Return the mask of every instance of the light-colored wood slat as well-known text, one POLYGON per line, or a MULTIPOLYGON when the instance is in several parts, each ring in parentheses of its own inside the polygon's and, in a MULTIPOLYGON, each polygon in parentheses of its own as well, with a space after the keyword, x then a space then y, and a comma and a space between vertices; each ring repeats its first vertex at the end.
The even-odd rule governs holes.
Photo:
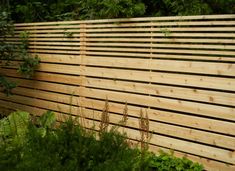
MULTIPOLYGON (((147 23, 146 26, 141 28, 121 28, 115 27, 117 28, 105 28, 81 29, 76 29, 70 30, 60 29, 51 30, 53 29, 47 30, 30 30, 29 32, 30 34, 39 33, 39 34, 42 33, 76 33, 84 32, 89 33, 97 33, 99 32, 103 33, 116 32, 164 32, 164 30, 166 30, 172 32, 231 32, 235 31, 235 27, 175 27, 159 28, 154 28, 156 27, 145 28, 149 25, 147 23)), ((15 31, 16 35, 20 33, 22 31, 15 31)))
MULTIPOLYGON (((135 37, 133 38, 142 37, 164 37, 162 38, 171 37, 208 37, 212 38, 210 37, 216 38, 214 37, 223 38, 231 38, 235 37, 235 34, 233 33, 170 33, 169 35, 165 35, 165 33, 86 33, 86 37, 135 37)), ((44 33, 46 34, 29 34, 29 37, 32 38, 48 37, 52 38, 57 37, 65 38, 66 36, 66 34, 49 34, 44 33)), ((77 38, 81 36, 81 34, 73 34, 72 37, 68 38, 69 39, 77 38)))
POLYGON ((127 93, 123 93, 110 91, 101 90, 89 89, 85 88, 87 89, 80 90, 82 96, 89 97, 94 97, 104 99, 107 97, 111 100, 118 100, 119 102, 123 102, 127 101, 134 104, 140 105, 144 104, 144 101, 148 100, 148 105, 151 105, 152 107, 156 107, 169 109, 181 111, 182 110, 186 112, 195 113, 197 114, 220 118, 234 120, 234 108, 220 107, 212 105, 204 104, 200 104, 194 105, 197 103, 192 102, 188 102, 180 100, 167 99, 158 97, 154 98, 155 97, 148 97, 141 95, 128 95, 127 93))
MULTIPOLYGON (((208 56, 199 55, 187 54, 153 54, 155 53, 151 54, 150 52, 152 58, 160 58, 183 59, 203 60, 221 61, 231 61, 231 62, 235 61, 234 58, 235 57, 230 57, 208 56)), ((95 51, 97 52, 89 51, 85 51, 87 52, 83 52, 87 55, 97 55, 108 56, 129 57, 140 57, 149 58, 150 56, 149 54, 137 53, 129 52, 131 53, 119 52, 107 52, 95 51)), ((42 53, 44 52, 42 51, 41 51, 42 53)), ((33 51, 32 49, 31 51, 33 51)), ((71 52, 70 54, 72 54, 71 52)))
MULTIPOLYGON (((233 57, 224 57, 210 56, 208 57, 196 55, 181 55, 163 54, 151 54, 151 57, 161 59, 161 58, 174 59, 186 59, 199 60, 216 61, 220 61, 235 62, 235 58, 233 57)), ((126 53, 118 52, 120 53, 106 52, 86 52, 87 55, 99 55, 113 57, 113 56, 124 57, 135 57, 150 58, 150 56, 148 55, 137 53, 126 53)), ((65 56, 65 55, 57 54, 43 54, 42 50, 41 52, 40 50, 41 54, 38 54, 39 57, 46 62, 54 61, 61 62, 56 59, 57 58, 59 58, 59 60, 63 60, 63 57, 61 56, 65 56), (52 59, 53 57, 53 61, 52 59)), ((66 56, 69 56, 69 58, 77 58, 77 56, 81 53, 77 53, 78 55, 72 55, 75 53, 71 52, 68 52, 64 54, 68 54, 66 56)), ((66 63, 68 62, 63 62, 66 63)), ((31 51, 33 51, 32 49, 31 51)), ((50 52, 49 50, 48 52, 50 52)), ((59 52, 61 52, 60 50, 59 52)))
MULTIPOLYGON (((29 42, 29 47, 30 45, 33 49, 33 45, 48 45, 46 46, 50 45, 48 46, 55 46, 53 45, 60 46, 79 46, 82 44, 77 42, 71 42, 73 43, 69 42, 29 42)), ((224 45, 225 49, 231 47, 228 45, 229 46, 225 45, 224 45)))
MULTIPOLYGON (((160 58, 175 59, 188 59, 199 60, 216 61, 220 61, 235 62, 235 58, 233 57, 225 57, 211 56, 205 57, 207 56, 197 55, 181 55, 163 54, 151 54, 152 59, 153 58, 157 58, 162 59, 160 58)), ((117 52, 88 52, 88 51, 84 53, 88 55, 97 55, 108 56, 113 57, 111 56, 126 57, 136 57, 149 58, 150 56, 145 54, 137 53, 131 53, 117 52)), ((34 53, 38 52, 43 53, 50 53, 52 54, 47 54, 48 56, 48 58, 51 57, 53 56, 51 55, 58 56, 56 55, 61 56, 61 54, 55 54, 55 52, 69 55, 70 56, 73 58, 78 55, 80 54, 80 52, 74 51, 63 51, 55 50, 57 51, 49 50, 30 50, 30 52, 34 53), (76 54, 78 54, 77 55, 73 55, 76 54)), ((42 56, 46 54, 37 54, 43 58, 42 56)), ((49 60, 51 59, 47 59, 49 60)), ((46 61, 48 62, 50 61, 46 61)))
POLYGON ((89 88, 85 88, 81 90, 80 94, 81 96, 93 98, 94 97, 98 99, 104 99, 108 98, 109 100, 124 103, 126 102, 137 105, 141 105, 163 109, 173 110, 176 111, 183 112, 187 112, 203 116, 210 117, 219 118, 228 120, 235 121, 234 112, 235 114, 235 108, 229 107, 223 107, 209 104, 205 104, 199 103, 180 100, 168 99, 169 98, 154 97, 134 94, 119 92, 105 90, 101 90, 89 88))
MULTIPOLYGON (((235 128, 234 124, 210 119, 201 118, 193 116, 182 115, 174 113, 161 111, 157 111, 150 109, 148 109, 149 119, 154 120, 171 123, 180 125, 189 126, 195 128, 203 129, 211 131, 223 133, 228 134, 232 134, 235 132, 235 128)), ((51 91, 52 90, 55 92, 67 94, 70 96, 75 95, 79 96, 80 90, 80 88, 76 86, 67 85, 51 83, 38 81, 34 81, 21 79, 15 79, 19 85, 26 87, 43 90, 47 91, 51 91)), ((86 101, 80 101, 80 105, 82 105, 85 107, 94 108, 100 110, 102 110, 104 105, 103 101, 83 99, 86 101)), ((117 113, 122 114, 124 107, 124 105, 115 103, 109 103, 109 111, 117 113)), ((139 115, 139 110, 141 110, 137 107, 134 107, 129 105, 128 108, 128 114, 132 116, 138 117, 139 115)), ((65 97, 63 102, 69 101, 70 104, 70 97, 65 97)), ((49 95, 48 98, 52 100, 53 96, 49 95)), ((37 97, 39 93, 38 92, 35 96, 37 97)), ((58 95, 54 95, 57 99, 58 95)), ((73 100, 72 103, 74 103, 73 100)), ((75 105, 77 105, 76 102, 75 105)))
MULTIPOLYGON (((227 63, 218 63, 206 62, 186 61, 180 61, 168 60, 154 59, 150 60, 150 59, 124 58, 112 57, 114 58, 101 57, 91 56, 87 56, 83 58, 80 56, 71 56, 69 57, 64 55, 58 56, 52 55, 54 56, 46 55, 48 56, 43 55, 39 55, 42 61, 50 62, 57 62, 69 64, 86 65, 92 66, 109 67, 127 68, 138 69, 145 69, 162 71, 179 72, 189 73, 210 74, 222 76, 235 76, 235 64, 227 63)), ((11 63, 17 65, 18 62, 13 62, 11 63)), ((43 65, 48 65, 46 64, 40 64, 43 65)))
POLYGON ((172 53, 189 54, 200 54, 217 55, 229 55, 234 57, 235 56, 235 52, 233 51, 228 51, 210 50, 197 50, 179 49, 163 49, 155 48, 151 49, 147 48, 116 48, 104 47, 106 48, 100 47, 85 47, 84 50, 90 51, 88 50, 95 51, 110 51, 128 52, 151 53, 172 53))
MULTIPOLYGON (((66 34, 67 33, 59 33, 61 34, 57 33, 59 34, 48 33, 44 32, 45 33, 35 34, 29 34, 29 37, 32 38, 42 38, 40 37, 51 38, 58 37, 62 38, 66 38, 69 40, 75 38, 76 36, 76 38, 80 37, 80 34, 73 34, 73 36, 71 37, 67 37, 66 34)), ((19 34, 14 36, 17 37, 15 38, 19 37, 19 34)))
POLYGON ((212 91, 204 90, 189 88, 183 88, 171 86, 167 86, 151 84, 137 83, 130 82, 124 81, 112 80, 93 78, 86 77, 83 81, 83 85, 86 86, 96 88, 100 88, 114 90, 145 94, 152 95, 160 96, 177 98, 189 100, 193 100, 203 102, 228 105, 235 106, 235 94, 233 93, 229 93, 212 91))
MULTIPOLYGON (((155 143, 153 144, 164 146, 162 147, 177 149, 175 150, 183 151, 198 155, 204 156, 210 158, 215 159, 226 162, 231 163, 235 163, 232 152, 228 150, 225 150, 212 147, 199 144, 177 139, 167 137, 153 134, 152 138, 150 141, 150 143, 155 143)), ((35 99, 35 103, 36 101, 38 102, 43 100, 41 100, 35 99)), ((19 97, 15 96, 14 95, 14 99, 19 97)), ((50 104, 49 101, 48 104, 50 104)), ((61 110, 63 109, 61 108, 60 108, 61 110)))
MULTIPOLYGON (((193 127, 212 131, 216 131, 228 134, 233 134, 235 126, 231 123, 226 123, 222 121, 219 121, 191 116, 176 114, 168 112, 161 111, 157 111, 150 109, 151 110, 148 109, 149 118, 153 120, 156 120, 166 122, 193 127)), ((44 98, 45 98, 53 100, 59 99, 60 101, 61 102, 66 103, 70 103, 70 97, 72 94, 77 95, 79 95, 80 91, 80 87, 65 85, 57 84, 42 82, 35 82, 27 80, 24 80, 27 82, 22 86, 25 86, 38 89, 47 90, 52 91, 50 90, 56 91, 61 93, 65 93, 69 95, 69 97, 62 95, 58 99, 58 95, 53 96, 50 94, 46 96, 44 94, 44 98)), ((90 100, 85 99, 85 101, 80 101, 81 105, 85 106, 86 107, 102 110, 104 105, 104 101, 90 100)), ((113 112, 122 114, 124 107, 124 105, 122 105, 114 103, 110 103, 109 106, 110 111, 113 112)), ((130 104, 128 107, 129 114, 138 117, 140 108, 135 107, 130 107, 130 104)), ((39 94, 42 95, 42 93, 37 93, 33 96, 38 97, 39 94)), ((71 102, 76 105, 77 101, 75 102, 71 102)), ((25 92, 29 92, 27 91, 23 91, 23 95, 25 92)), ((18 82, 20 83, 22 84, 22 82, 18 82)))
MULTIPOLYGON (((205 169, 216 171, 233 171, 233 169, 234 167, 230 165, 221 163, 216 161, 211 160, 202 158, 188 154, 183 153, 181 152, 175 151, 174 154, 175 155, 178 157, 186 157, 196 162, 202 163, 205 167, 205 169)), ((15 108, 23 110, 26 110, 31 113, 35 115, 40 115, 40 114, 45 112, 46 110, 28 106, 19 104, 16 103, 3 101, 1 100, 2 103, 5 103, 5 106, 9 106, 11 108, 15 108)), ((150 145, 148 149, 158 154, 160 149, 165 151, 167 152, 171 152, 166 148, 160 148, 157 146, 150 145)), ((93 126, 93 125, 95 122, 98 126, 98 122, 91 121, 93 122, 90 123, 89 121, 85 120, 86 124, 85 126, 89 126, 89 124, 93 126)), ((62 118, 57 115, 61 116, 60 113, 56 113, 57 119, 60 118, 58 119, 62 118)))
POLYGON ((103 57, 87 56, 78 63, 84 65, 88 65, 104 67, 118 67, 123 68, 142 69, 146 69, 155 70, 166 71, 179 72, 194 73, 209 74, 220 75, 235 76, 235 64, 227 63, 217 63, 207 62, 185 61, 164 60, 156 59, 142 59, 120 58, 114 58, 116 57, 111 58, 103 57))
MULTIPOLYGON (((42 62, 51 62, 60 63, 75 64, 79 63, 81 60, 81 59, 80 55, 70 55, 52 54, 37 54, 41 61, 42 62)), ((163 58, 172 59, 177 59, 186 60, 190 59, 195 61, 196 59, 199 60, 216 61, 221 61, 225 62, 226 61, 230 62, 234 61, 235 63, 235 58, 216 57, 211 57, 213 56, 208 57, 198 56, 192 56, 190 55, 186 56, 180 55, 151 55, 152 59, 159 59, 163 58)), ((146 55, 147 56, 142 56, 142 58, 150 58, 150 56, 146 55)), ((110 56, 108 57, 111 58, 117 58, 114 56, 115 57, 110 56)), ((120 59, 124 58, 122 57, 124 56, 119 56, 120 59)), ((130 56, 131 59, 136 60, 131 57, 133 56, 130 56)), ((98 57, 96 56, 91 56, 94 57, 98 57)), ((89 55, 86 56, 86 57, 87 58, 89 55)), ((127 59, 131 60, 129 58, 127 59)), ((31 54, 34 55, 36 54, 31 54)), ((100 57, 102 57, 101 55, 100 57)))
POLYGON ((81 55, 69 55, 53 54, 37 54, 40 59, 41 62, 59 63, 64 64, 81 64, 82 59, 81 55))
MULTIPOLYGON (((190 100, 194 100, 202 102, 206 102, 211 103, 228 105, 235 106, 235 94, 229 93, 220 92, 204 90, 187 88, 183 88, 170 86, 156 85, 152 84, 136 83, 124 81, 111 80, 92 78, 88 77, 82 80, 82 85, 89 87, 106 89, 113 90, 123 91, 127 92, 138 93, 149 95, 154 95, 166 97, 170 97, 183 99, 190 100)), ((68 85, 64 85, 52 83, 47 83, 39 81, 33 80, 29 80, 14 78, 9 77, 10 80, 15 81, 20 85, 31 88, 36 88, 51 91, 51 90, 63 93, 70 94, 74 92, 79 91, 77 86, 68 85), (59 88, 62 87, 62 89, 59 88)), ((59 83, 67 83, 62 81, 59 83)))
POLYGON ((190 75, 178 74, 174 74, 155 72, 134 71, 128 70, 111 69, 97 68, 87 67, 83 69, 83 75, 97 77, 109 78, 116 79, 120 79, 136 81, 143 81, 155 83, 162 83, 175 85, 192 86, 198 87, 211 88, 223 90, 229 90, 234 91, 235 84, 235 80, 231 78, 217 78, 205 76, 190 75), (216 83, 215 85, 215 81, 216 79, 216 83))
MULTIPOLYGON (((116 27, 120 28, 125 27, 140 27, 145 26, 143 27, 150 26, 159 26, 157 27, 166 26, 172 26, 170 27, 179 26, 222 26, 220 25, 226 26, 235 25, 235 22, 233 21, 208 21, 204 20, 206 21, 185 21, 179 22, 181 21, 169 22, 158 22, 153 21, 147 22, 129 23, 120 23, 102 24, 87 24, 84 26, 83 24, 83 27, 88 28, 105 28, 116 27)), ((37 26, 36 28, 34 27, 29 26, 23 27, 15 27, 16 30, 33 30, 38 29, 36 30, 45 29, 43 30, 48 29, 78 29, 82 27, 78 24, 79 25, 65 25, 47 26, 37 26)))
MULTIPOLYGON (((28 48, 30 48, 35 52, 40 52, 40 49, 44 49, 63 50, 76 50, 81 51, 79 50, 96 51, 101 51, 108 52, 106 51, 117 52, 126 52, 145 53, 174 53, 179 54, 177 53, 184 54, 201 54, 216 55, 220 55, 233 56, 234 58, 235 52, 233 51, 228 51, 222 50, 224 51, 214 50, 200 50, 176 49, 160 49, 156 48, 152 49, 148 48, 123 48, 101 47, 85 47, 84 49, 81 47, 70 47, 62 46, 64 47, 57 46, 51 47, 53 46, 31 46, 28 48)), ((63 51, 60 52, 63 53, 63 51)), ((44 52, 43 50, 42 52, 44 52)), ((65 51, 64 53, 66 53, 65 51)), ((85 53, 87 53, 86 51, 85 53)))
POLYGON ((45 53, 60 54, 71 54, 75 55, 73 54, 79 55, 80 53, 80 51, 76 51, 66 50, 61 50, 47 49, 46 50, 42 49, 43 50, 39 49, 28 49, 28 52, 35 53, 45 53))
MULTIPOLYGON (((128 102, 133 104, 140 105, 145 104, 144 100, 145 101, 149 102, 146 104, 148 106, 169 109, 186 112, 193 113, 201 115, 206 116, 231 120, 235 120, 234 114, 235 112, 235 108, 222 107, 213 105, 197 103, 193 102, 189 102, 181 100, 176 100, 158 97, 150 97, 148 96, 131 94, 112 91, 104 90, 99 90, 88 88, 90 89, 86 88, 85 89, 81 89, 79 90, 80 94, 81 95, 85 97, 94 97, 102 99, 105 99, 106 97, 111 100, 125 103, 125 101, 129 101, 128 102)), ((62 98, 60 97, 58 96, 58 98, 62 98)))
MULTIPOLYGON (((156 83, 160 83, 174 85, 179 85, 193 87, 209 88, 213 89, 226 90, 235 91, 235 80, 231 78, 224 78, 216 77, 216 85, 215 82, 215 77, 203 76, 194 75, 178 74, 168 73, 154 72, 131 70, 103 68, 84 67, 65 65, 60 65, 60 67, 54 64, 41 64, 38 70, 46 72, 54 72, 64 74, 72 74, 80 76, 80 75, 87 76, 107 78, 111 78, 115 80, 118 79, 137 81, 142 81, 156 83)), ((1 69, 1 73, 6 73, 8 70, 1 69)))
MULTIPOLYGON (((199 38, 195 39, 187 38, 164 38, 150 39, 150 41, 146 41, 146 39, 140 38, 112 38, 106 37, 108 38, 86 38, 86 42, 134 42, 132 43, 139 42, 159 42, 178 43, 201 43, 208 44, 206 43, 225 44, 234 44, 235 42, 235 40, 233 39, 213 39, 199 38)), ((70 39, 68 38, 37 38, 36 40, 38 41, 42 41, 47 42, 45 41, 51 42, 60 41, 66 41, 73 42, 80 41, 83 39, 77 38, 70 39)), ((7 40, 15 41, 19 41, 21 39, 17 38, 8 38, 7 40)), ((35 38, 30 38, 27 40, 31 41, 35 41, 35 40, 35 38)))
POLYGON ((34 50, 41 49, 53 49, 58 50, 56 49, 61 50, 75 50, 80 51, 81 49, 81 47, 79 46, 41 46, 33 45, 28 47, 31 49, 36 49, 34 50))
MULTIPOLYGON (((65 41, 70 42, 80 42, 81 38, 77 37, 79 38, 72 38, 64 37, 56 38, 52 38, 48 37, 50 38, 36 38, 37 41, 46 41, 53 42, 57 41, 61 42, 63 41, 67 42, 65 41)), ((21 38, 16 37, 12 38, 14 37, 8 37, 7 40, 11 40, 18 41, 19 43, 20 39, 21 38)), ((31 41, 35 41, 35 38, 30 38, 29 36, 28 40, 31 41)), ((1 41, 1 37, 0 39, 1 41)))
MULTIPOLYGON (((65 75, 61 74, 50 73, 40 72, 36 72, 33 78, 34 79, 44 81, 54 82, 58 83, 62 83, 67 84, 79 86, 80 84, 81 86, 82 80, 80 76, 65 75)), ((9 76, 21 78, 22 76, 15 70, 10 69, 6 69, 0 68, 1 73, 7 76, 9 76)))
MULTIPOLYGON (((231 32, 235 31, 235 27, 169 27, 157 28, 153 27, 151 28, 111 28, 93 29, 85 29, 85 32, 89 33, 92 32, 103 32, 101 33, 107 32, 105 33, 114 32, 164 32, 164 30, 166 30, 172 32, 231 32)), ((146 25, 147 27, 147 24, 146 25)))
POLYGON ((127 47, 133 47, 133 48, 137 47, 160 48, 178 48, 183 48, 187 49, 191 48, 198 49, 221 49, 225 50, 228 49, 235 50, 235 46, 233 45, 214 45, 196 44, 168 44, 164 44, 154 43, 150 41, 151 42, 147 43, 112 43, 107 43, 101 42, 103 43, 85 43, 86 46, 103 46, 110 47, 108 46, 127 47), (149 43, 152 43, 151 46, 149 43))
POLYGON ((211 37, 215 38, 216 37, 221 38, 219 37, 230 38, 235 37, 235 34, 233 33, 172 33, 166 36, 165 33, 98 33, 94 34, 90 33, 88 34, 87 32, 86 37, 205 37, 211 37))
POLYGON ((48 22, 44 22, 26 23, 17 23, 13 25, 18 26, 31 26, 48 25, 52 25, 65 24, 69 24, 92 23, 96 23, 115 22, 128 22, 147 21, 154 21, 154 20, 158 21, 162 21, 181 20, 179 21, 186 20, 202 20, 215 19, 219 20, 220 19, 234 19, 235 17, 235 15, 231 14, 226 14, 228 15, 206 15, 188 16, 176 16, 158 17, 153 17, 135 18, 127 18, 109 19, 90 20, 76 21, 64 21, 48 22))
MULTIPOLYGON (((207 130, 209 131, 222 133, 230 135, 234 135, 234 123, 222 121, 194 116, 190 115, 183 115, 179 113, 175 112, 169 112, 165 111, 146 108, 145 107, 144 111, 147 110, 148 115, 151 120, 157 121, 174 124, 199 129, 207 130)), ((81 106, 93 109, 94 108, 99 110, 103 110, 105 104, 105 100, 97 100, 86 98, 81 101, 81 106)), ((113 102, 109 102, 109 111, 112 112, 122 114, 125 107, 125 103, 122 104, 113 102)), ((128 115, 136 117, 139 117, 140 111, 140 107, 133 106, 129 104, 128 105, 128 115)))
MULTIPOLYGON (((125 47, 123 48, 130 47, 135 48, 139 47, 150 48, 167 48, 182 49, 180 48, 189 49, 214 49, 231 50, 235 50, 235 46, 233 45, 214 45, 196 44, 171 44, 160 44, 151 42, 141 43, 105 43, 103 42, 91 43, 87 42, 89 43, 85 43, 82 45, 89 47, 87 46, 102 47, 125 47)), ((70 46, 65 48, 67 48, 76 46, 80 47, 81 43, 73 42, 72 43, 68 42, 30 42, 29 45, 30 48, 39 48, 37 47, 41 48, 37 45, 45 46, 48 47, 49 46, 52 48, 61 48, 58 46, 70 46)))
MULTIPOLYGON (((231 39, 213 39, 199 38, 195 39, 185 38, 159 38, 155 39, 152 39, 149 41, 154 42, 160 42, 177 43, 211 43, 219 44, 228 43, 235 43, 235 40, 231 39)), ((106 37, 108 38, 86 38, 86 41, 89 42, 108 42, 147 42, 146 39, 140 38, 112 38, 106 37)))

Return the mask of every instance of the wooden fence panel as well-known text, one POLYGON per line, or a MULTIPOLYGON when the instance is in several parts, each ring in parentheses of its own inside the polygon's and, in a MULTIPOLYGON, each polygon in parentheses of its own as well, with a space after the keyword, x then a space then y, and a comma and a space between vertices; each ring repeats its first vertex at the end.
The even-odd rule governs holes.
MULTIPOLYGON (((128 105, 128 121, 125 129, 129 137, 134 141, 138 141, 140 137, 138 124, 141 109, 148 113, 150 126, 153 135, 150 141, 150 149, 157 153, 159 149, 165 150, 174 149, 176 156, 186 156, 193 160, 204 164, 207 170, 235 170, 235 15, 208 15, 204 16, 158 17, 145 18, 113 19, 78 21, 27 23, 15 24, 16 33, 15 37, 9 37, 7 41, 14 44, 20 44, 19 34, 24 31, 29 32, 29 50, 33 55, 37 54, 41 58, 41 63, 33 79, 25 79, 18 74, 15 66, 1 67, 1 73, 20 84, 14 91, 14 96, 6 97, 1 92, 0 97, 1 104, 0 109, 5 110, 19 109, 28 111, 34 114, 40 115, 47 110, 55 111, 59 120, 71 113, 73 116, 82 115, 86 118, 86 127, 90 128, 95 124, 97 129, 106 100, 109 100, 110 123, 115 126, 122 118, 124 107, 128 105)), ((12 64, 20 63, 16 61, 12 64)))

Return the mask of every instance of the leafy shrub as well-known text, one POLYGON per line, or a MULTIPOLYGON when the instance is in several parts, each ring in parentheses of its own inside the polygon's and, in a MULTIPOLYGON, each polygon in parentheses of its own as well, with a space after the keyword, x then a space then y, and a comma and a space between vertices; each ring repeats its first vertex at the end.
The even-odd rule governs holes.
POLYGON ((203 170, 203 166, 197 163, 194 163, 190 160, 184 157, 182 158, 178 158, 173 155, 173 153, 169 154, 162 151, 161 151, 159 156, 153 155, 151 157, 150 163, 150 167, 159 171, 199 171, 203 170))
POLYGON ((51 112, 47 112, 43 115, 34 121, 34 124, 30 121, 28 113, 18 111, 11 114, 6 118, 2 119, 0 129, 1 130, 0 139, 14 139, 20 135, 25 138, 24 139, 23 143, 13 143, 13 141, 6 141, 0 144, 0 170, 52 170, 57 171, 61 170, 70 171, 78 170, 87 171, 111 171, 133 171, 144 170, 148 171, 157 170, 163 171, 167 170, 186 170, 199 171, 203 170, 202 166, 194 163, 187 159, 180 159, 168 154, 163 153, 159 156, 156 156, 152 153, 145 151, 144 154, 136 148, 130 148, 127 140, 124 135, 117 132, 117 129, 113 128, 109 131, 105 131, 99 134, 95 134, 95 132, 86 130, 79 125, 75 125, 71 119, 57 128, 55 126, 55 115, 51 112), (96 135, 99 135, 98 140, 96 135))

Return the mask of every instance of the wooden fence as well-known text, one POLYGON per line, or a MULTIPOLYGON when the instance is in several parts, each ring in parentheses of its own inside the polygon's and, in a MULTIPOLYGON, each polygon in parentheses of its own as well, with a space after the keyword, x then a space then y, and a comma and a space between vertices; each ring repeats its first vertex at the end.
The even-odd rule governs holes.
POLYGON ((210 15, 202 16, 164 17, 75 21, 15 24, 16 37, 8 40, 17 43, 19 39, 19 33, 27 30, 30 34, 30 53, 38 55, 42 60, 34 79, 26 79, 19 76, 14 67, 1 68, 1 72, 5 74, 10 78, 18 82, 20 86, 14 90, 15 95, 8 97, 0 95, 1 106, 8 109, 20 109, 39 114, 46 110, 52 110, 65 115, 69 113, 77 116, 82 111, 86 118, 88 123, 99 122, 105 103, 105 99, 109 99, 110 122, 114 124, 121 120, 123 111, 127 102, 128 108, 128 118, 126 131, 130 138, 139 140, 139 121, 140 109, 148 113, 150 121, 150 129, 153 133, 150 142, 150 149, 156 152, 160 149, 167 150, 173 148, 177 156, 185 156, 204 165, 207 170, 235 170, 235 15, 210 15))

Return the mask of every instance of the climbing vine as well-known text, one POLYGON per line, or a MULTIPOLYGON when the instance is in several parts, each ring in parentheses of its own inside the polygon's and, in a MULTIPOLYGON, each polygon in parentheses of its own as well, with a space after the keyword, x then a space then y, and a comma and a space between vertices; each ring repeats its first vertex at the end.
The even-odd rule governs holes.
MULTIPOLYGON (((32 77, 36 68, 38 67, 40 59, 36 56, 32 56, 29 52, 28 54, 29 41, 28 43, 29 34, 26 32, 22 32, 20 36, 20 44, 16 44, 12 42, 11 42, 9 38, 13 38, 14 36, 14 27, 13 23, 9 18, 9 13, 8 13, 4 11, 0 13, 0 63, 1 68, 10 67, 16 63, 17 65, 17 69, 19 73, 28 78, 32 77)), ((8 79, 7 78, 4 73, 0 72, 0 86, 5 94, 9 95, 11 94, 11 90, 17 86, 16 83, 8 79)))

